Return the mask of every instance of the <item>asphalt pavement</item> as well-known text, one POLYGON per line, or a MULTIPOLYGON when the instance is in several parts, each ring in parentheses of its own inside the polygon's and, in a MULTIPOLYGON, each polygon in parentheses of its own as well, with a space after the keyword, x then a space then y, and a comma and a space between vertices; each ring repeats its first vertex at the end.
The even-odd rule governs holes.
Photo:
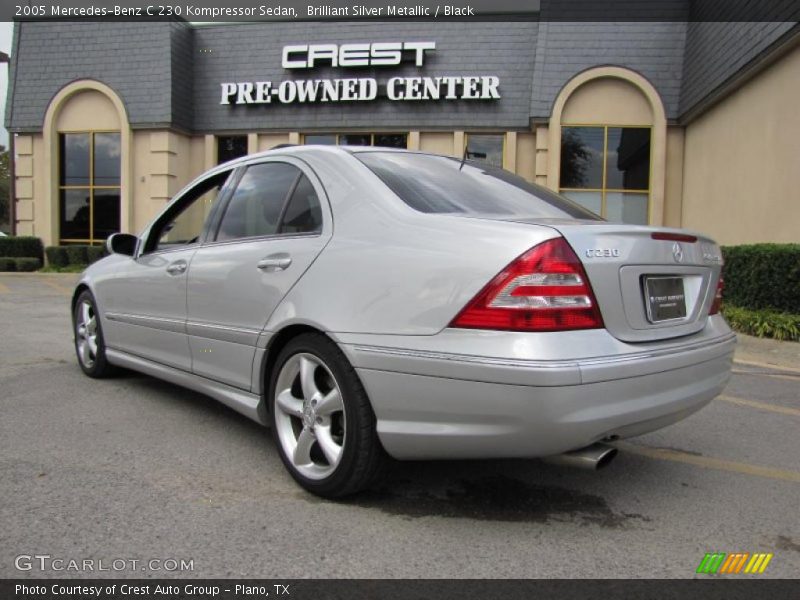
POLYGON ((533 460, 396 463, 378 488, 347 501, 323 501, 300 490, 285 472, 268 431, 205 396, 131 372, 111 380, 93 381, 79 371, 72 346, 68 302, 74 275, 0 274, 0 577, 157 577, 378 578, 693 577, 706 552, 774 553, 765 573, 746 577, 797 577, 800 572, 800 386, 800 345, 744 339, 731 382, 723 395, 697 414, 662 431, 622 442, 617 459, 602 472, 578 471, 533 460), (95 570, 67 570, 70 560, 91 562, 95 570))

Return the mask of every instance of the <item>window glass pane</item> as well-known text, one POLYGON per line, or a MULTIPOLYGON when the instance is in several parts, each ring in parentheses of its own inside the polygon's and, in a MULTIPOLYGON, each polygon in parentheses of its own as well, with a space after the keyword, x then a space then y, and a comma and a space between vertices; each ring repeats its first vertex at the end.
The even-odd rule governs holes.
POLYGON ((586 191, 563 191, 562 194, 578 203, 582 206, 600 216, 602 207, 602 192, 586 191))
POLYGON ((473 161, 468 161, 462 166, 460 159, 420 154, 371 152, 362 152, 354 154, 383 181, 389 188, 411 207, 424 213, 446 213, 524 218, 570 218, 598 220, 597 216, 570 200, 503 170, 473 161))
POLYGON ((315 144, 316 145, 336 145, 337 141, 335 134, 313 134, 309 135, 304 135, 304 143, 307 145, 315 144))
POLYGON ((194 243, 198 241, 211 210, 218 198, 220 192, 230 174, 230 170, 200 183, 183 197, 181 202, 182 208, 165 222, 159 231, 154 232, 147 244, 147 252, 155 249, 159 250, 194 243), (184 205, 184 201, 189 203, 184 205))
POLYGON ((607 220, 614 222, 633 224, 648 224, 648 194, 612 192, 607 192, 606 196, 607 220))
POLYGON ((374 146, 397 148, 403 149, 407 148, 407 134, 374 134, 374 146))
POLYGON ((302 175, 293 193, 280 229, 280 233, 301 233, 322 231, 322 218, 319 200, 312 184, 306 176, 302 175))
POLYGON ((350 145, 367 146, 371 145, 371 136, 368 134, 347 134, 339 136, 339 143, 343 145, 350 145))
POLYGON ((650 128, 608 128, 607 154, 606 161, 607 168, 606 185, 608 189, 649 190, 650 154, 650 128))
POLYGON ((120 231, 120 194, 119 190, 94 189, 94 196, 93 204, 94 214, 94 233, 93 238, 96 240, 104 240, 112 234, 120 231))
POLYGON ((71 239, 88 240, 90 236, 90 189, 80 189, 76 190, 60 190, 60 235, 62 239, 71 239))
POLYGON ((89 185, 90 171, 89 165, 90 157, 90 139, 88 133, 78 133, 74 134, 60 134, 60 185, 89 185))
POLYGON ((94 180, 93 185, 103 186, 120 185, 120 168, 121 164, 120 137, 120 133, 98 133, 94 135, 94 170, 93 174, 94 180))
POLYGON ((467 158, 502 168, 503 162, 503 135, 469 134, 467 137, 467 158))
POLYGON ((604 129, 591 127, 563 127, 562 132, 561 149, 560 188, 580 188, 601 189, 603 181, 602 171, 603 163, 604 129))
POLYGON ((235 136, 220 136, 217 138, 218 148, 218 159, 217 164, 221 164, 228 161, 247 155, 247 136, 241 135, 235 136))
POLYGON ((258 236, 271 235, 277 233, 279 217, 287 196, 300 172, 295 166, 276 162, 259 164, 249 167, 239 183, 223 215, 217 237, 219 241, 258 236))

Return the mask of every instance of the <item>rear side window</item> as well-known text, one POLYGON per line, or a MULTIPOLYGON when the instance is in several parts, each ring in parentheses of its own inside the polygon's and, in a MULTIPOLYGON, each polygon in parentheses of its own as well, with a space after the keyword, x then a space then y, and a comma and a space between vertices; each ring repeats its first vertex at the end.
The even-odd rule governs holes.
POLYGON ((270 162, 250 166, 243 175, 226 208, 220 223, 216 240, 221 241, 274 235, 285 233, 302 233, 320 231, 322 222, 319 200, 310 181, 298 168, 286 163, 270 162))
POLYGON ((315 190, 309 179, 305 175, 301 175, 300 179, 297 183, 282 219, 279 232, 288 234, 299 233, 319 232, 322 228, 322 220, 320 203, 315 190))
POLYGON ((568 199, 501 169, 469 161, 463 162, 454 158, 412 153, 363 152, 354 154, 407 204, 420 212, 429 213, 516 218, 548 218, 602 220, 597 215, 568 199))

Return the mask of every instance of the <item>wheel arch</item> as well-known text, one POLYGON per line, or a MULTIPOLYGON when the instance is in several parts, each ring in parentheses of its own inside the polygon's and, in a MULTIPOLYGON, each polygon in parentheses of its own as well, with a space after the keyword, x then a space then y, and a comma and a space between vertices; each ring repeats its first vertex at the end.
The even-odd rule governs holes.
POLYGON ((264 422, 269 422, 268 394, 270 393, 269 384, 275 365, 276 358, 282 350, 291 340, 300 335, 306 333, 317 333, 325 336, 334 341, 321 329, 305 323, 294 323, 284 327, 278 331, 271 337, 262 360, 260 371, 262 391, 261 398, 258 409, 259 416, 263 419, 264 422))
POLYGON ((70 307, 71 311, 71 315, 74 317, 77 301, 80 296, 84 291, 88 291, 92 294, 92 291, 88 284, 81 282, 76 287, 71 298, 70 307))

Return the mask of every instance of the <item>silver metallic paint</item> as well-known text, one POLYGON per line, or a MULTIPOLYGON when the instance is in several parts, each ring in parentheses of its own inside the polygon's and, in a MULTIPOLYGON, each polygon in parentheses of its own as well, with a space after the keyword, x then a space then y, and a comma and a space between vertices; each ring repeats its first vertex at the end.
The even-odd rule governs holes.
POLYGON ((671 242, 649 239, 655 228, 552 219, 529 222, 421 214, 404 204, 358 160, 341 148, 310 147, 278 150, 241 159, 234 166, 280 157, 297 163, 322 191, 324 234, 306 239, 244 240, 222 244, 204 243, 174 255, 111 256, 89 267, 80 281, 94 292, 106 333, 109 361, 207 393, 263 424, 263 373, 269 340, 286 326, 302 324, 324 331, 345 353, 363 381, 378 417, 378 433, 388 452, 399 458, 438 458, 547 455, 585 446, 610 435, 636 435, 669 424, 699 409, 721 391, 729 375, 735 339, 721 316, 707 317, 721 265, 706 260, 712 240, 683 245, 684 263, 675 265, 671 242), (452 329, 447 326, 458 311, 502 268, 532 246, 562 234, 582 259, 608 329, 539 333, 452 329), (641 290, 631 283, 643 274, 682 272, 699 278, 685 322, 654 326, 645 321, 641 290), (181 287, 164 269, 185 252, 188 268, 183 277, 190 315, 176 309, 181 287), (294 262, 284 271, 258 270, 257 261, 276 253, 290 253, 294 262), (148 293, 132 293, 128 273, 137 259, 153 266, 141 279, 148 293), (297 280, 281 284, 273 279, 296 268, 297 245, 310 245, 297 280), (227 290, 248 297, 248 306, 233 310, 227 290), (259 305, 259 285, 281 288, 272 298, 259 305), (618 255, 585 257, 591 248, 619 248, 618 255), (255 264, 238 266, 231 256, 244 256, 255 264), (202 252, 205 263, 193 272, 193 258, 202 252), (212 350, 200 360, 196 355, 204 348, 212 350))

